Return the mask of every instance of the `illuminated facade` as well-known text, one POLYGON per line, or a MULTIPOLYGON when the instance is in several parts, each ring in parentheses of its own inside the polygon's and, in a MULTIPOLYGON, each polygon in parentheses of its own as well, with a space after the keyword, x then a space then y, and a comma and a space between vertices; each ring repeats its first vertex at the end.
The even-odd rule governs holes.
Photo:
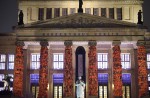
MULTIPOLYGON (((19 0, 19 9, 24 11, 24 21, 25 25, 16 27, 13 33, 5 34, 1 34, 0 39, 0 81, 4 78, 4 74, 15 75, 13 88, 11 88, 16 96, 23 96, 26 98, 42 98, 42 96, 49 98, 76 98, 75 83, 78 76, 82 76, 83 79, 86 85, 85 94, 85 98, 139 98, 147 93, 149 86, 147 82, 148 80, 150 84, 150 41, 149 43, 150 35, 146 28, 139 24, 137 26, 137 14, 139 10, 142 10, 142 0, 98 0, 91 1, 87 0, 83 0, 83 13, 77 13, 78 7, 78 0, 70 1, 62 0, 64 1, 46 0, 45 1, 39 0, 19 0)), ((3 83, 0 82, 0 87, 2 90, 3 83)))

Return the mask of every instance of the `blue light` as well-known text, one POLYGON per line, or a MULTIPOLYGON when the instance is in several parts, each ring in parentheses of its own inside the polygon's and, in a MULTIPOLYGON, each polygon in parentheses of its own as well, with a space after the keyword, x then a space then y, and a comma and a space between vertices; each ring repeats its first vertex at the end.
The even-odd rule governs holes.
POLYGON ((62 85, 64 76, 63 74, 53 74, 53 82, 54 84, 61 83, 62 85))
POLYGON ((107 74, 98 73, 98 82, 101 84, 108 84, 108 74, 106 73, 107 74))

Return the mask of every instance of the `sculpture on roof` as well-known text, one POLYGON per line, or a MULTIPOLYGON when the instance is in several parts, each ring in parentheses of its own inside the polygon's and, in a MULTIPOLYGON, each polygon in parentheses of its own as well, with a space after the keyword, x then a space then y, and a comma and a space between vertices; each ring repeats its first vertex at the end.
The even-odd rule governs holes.
POLYGON ((20 10, 19 16, 19 20, 18 25, 23 25, 24 24, 23 19, 24 15, 22 10, 20 10))
POLYGON ((81 0, 79 0, 79 4, 78 13, 83 13, 83 7, 82 9, 83 1, 81 0))
POLYGON ((142 19, 142 12, 143 11, 139 10, 138 15, 138 23, 136 24, 143 24, 142 19))

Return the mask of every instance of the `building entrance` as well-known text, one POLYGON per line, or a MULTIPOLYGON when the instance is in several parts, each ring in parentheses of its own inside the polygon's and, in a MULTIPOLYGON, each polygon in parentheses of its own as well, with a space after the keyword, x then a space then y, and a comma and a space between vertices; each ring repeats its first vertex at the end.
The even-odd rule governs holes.
POLYGON ((55 87, 53 88, 54 90, 54 98, 62 98, 63 94, 62 92, 63 88, 63 86, 58 84, 53 86, 55 87))
POLYGON ((123 98, 131 98, 130 95, 130 86, 129 85, 127 86, 123 86, 123 98))
POLYGON ((102 85, 100 86, 99 87, 99 97, 97 98, 108 98, 108 86, 106 85, 102 85))
POLYGON ((37 98, 38 97, 39 87, 39 86, 32 85, 31 88, 32 94, 32 98, 37 98))

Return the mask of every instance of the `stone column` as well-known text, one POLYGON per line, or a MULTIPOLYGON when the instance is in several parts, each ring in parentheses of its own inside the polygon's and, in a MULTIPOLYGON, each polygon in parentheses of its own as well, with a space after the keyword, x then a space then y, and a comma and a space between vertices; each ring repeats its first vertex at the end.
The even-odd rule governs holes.
POLYGON ((48 47, 48 42, 46 41, 41 41, 40 43, 41 47, 40 58, 40 63, 39 78, 39 89, 38 98, 47 98, 48 97, 47 94, 48 78, 48 50, 47 45, 48 47))
POLYGON ((22 41, 17 41, 16 44, 16 54, 15 59, 14 74, 13 88, 13 92, 14 96, 16 96, 20 98, 21 97, 23 97, 23 76, 24 64, 23 66, 24 62, 24 58, 23 51, 24 42, 22 41))
POLYGON ((119 41, 113 41, 113 79, 114 89, 113 94, 114 98, 122 98, 122 73, 121 58, 121 53, 120 46, 121 42, 119 41))
POLYGON ((89 60, 88 75, 88 84, 89 98, 98 98, 98 78, 97 63, 97 52, 96 45, 97 45, 96 41, 89 41, 88 46, 89 44, 89 53, 88 54, 89 60))
POLYGON ((137 44, 138 49, 137 50, 137 55, 138 69, 138 95, 139 93, 138 98, 141 98, 147 95, 148 91, 148 75, 147 70, 146 57, 146 53, 145 42, 143 41, 138 41, 137 44))
POLYGON ((65 54, 64 69, 64 98, 73 98, 73 73, 72 58, 72 41, 65 41, 64 44, 66 46, 65 49, 65 54))

